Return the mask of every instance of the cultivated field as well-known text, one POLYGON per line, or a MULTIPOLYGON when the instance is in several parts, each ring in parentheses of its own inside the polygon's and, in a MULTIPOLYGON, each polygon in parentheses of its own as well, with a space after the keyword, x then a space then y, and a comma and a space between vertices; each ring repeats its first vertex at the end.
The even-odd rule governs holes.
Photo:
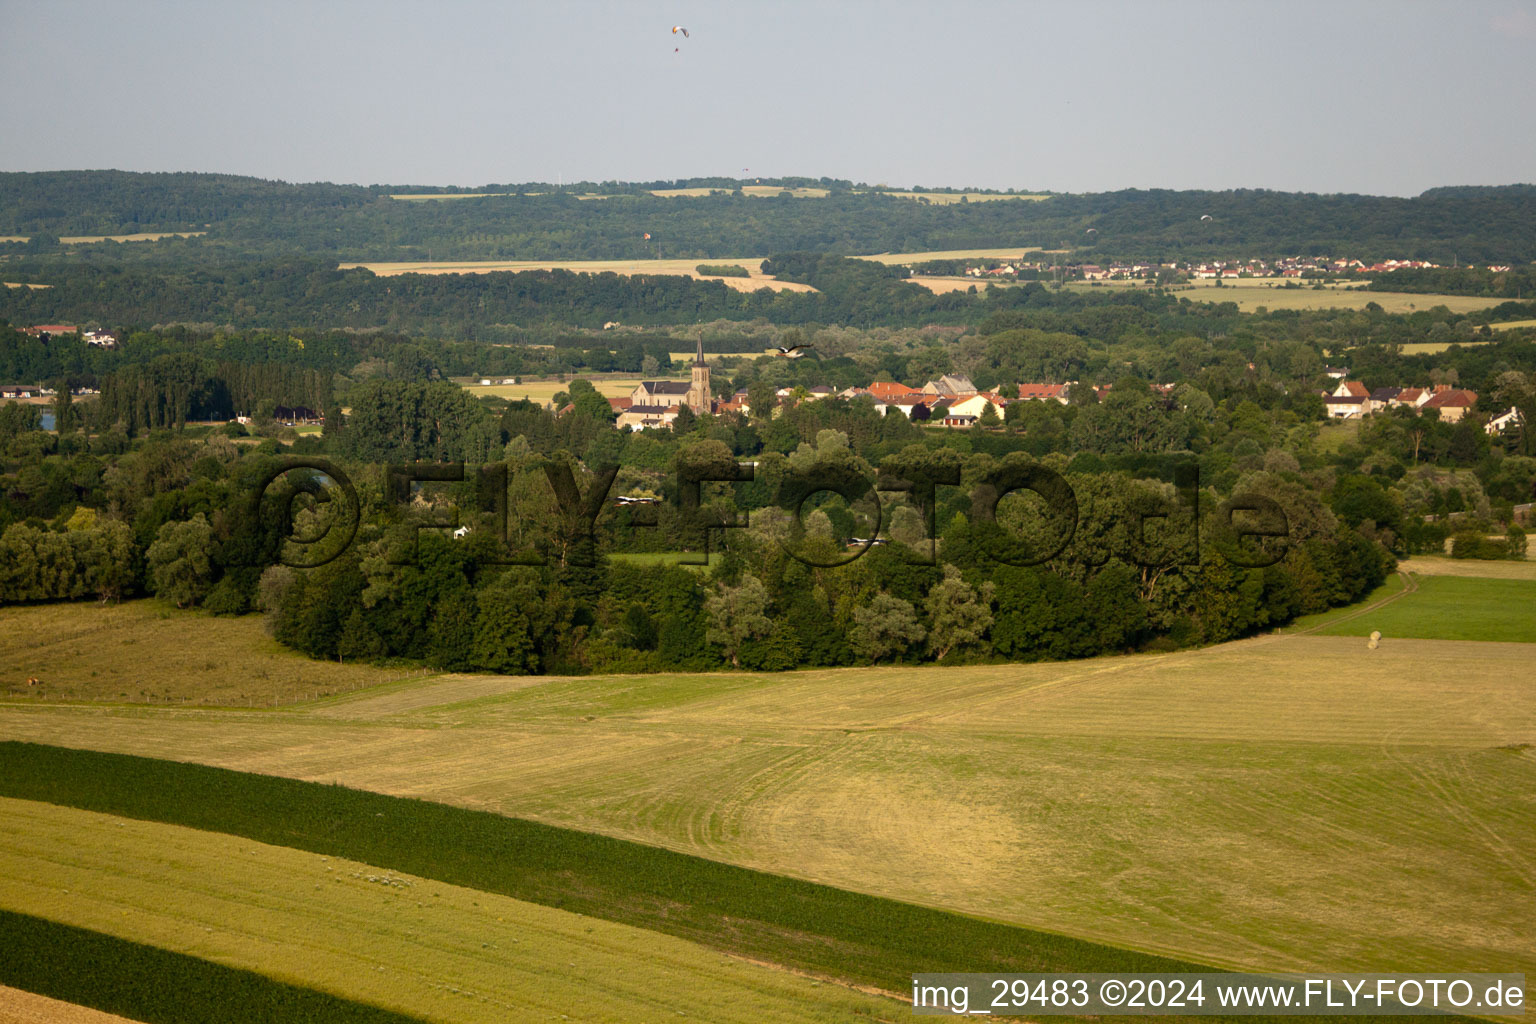
POLYGON ((1180 289, 1175 293, 1198 301, 1235 302, 1242 312, 1252 312, 1261 306, 1272 310, 1341 308, 1359 310, 1374 302, 1390 313, 1404 313, 1444 306, 1454 313, 1469 313, 1495 306, 1508 300, 1501 299, 1450 295, 1367 291, 1357 287, 1326 287, 1321 290, 1309 288, 1289 289, 1260 282, 1239 280, 1236 284, 1224 283, 1219 289, 1202 282, 1191 289, 1180 289))
POLYGON ((963 201, 970 203, 1007 200, 1016 200, 1037 201, 1051 198, 1045 194, 1000 194, 969 192, 947 192, 943 193, 923 192, 885 192, 886 195, 928 202, 935 205, 946 205, 957 204, 963 201))
POLYGON ((1454 344, 1464 347, 1473 347, 1486 344, 1489 342, 1478 340, 1446 342, 1426 342, 1406 343, 1399 346, 1400 351, 1406 355, 1433 354, 1445 351, 1454 344))
POLYGON ((973 259, 980 260, 995 259, 999 260, 1018 259, 1029 253, 1045 251, 1037 247, 1001 248, 933 251, 910 253, 885 253, 863 256, 859 258, 889 265, 908 265, 937 260, 954 260, 973 259))
POLYGON ((1536 702, 1529 644, 1397 639, 1370 653, 1359 636, 1269 636, 1204 650, 1031 665, 550 679, 459 676, 403 683, 262 714, 209 710, 0 706, 0 737, 173 758, 428 798, 623 837, 787 875, 1208 963, 1269 969, 1536 969, 1536 926, 1525 909, 1536 894, 1536 854, 1525 839, 1536 827, 1536 702))
POLYGON ((1420 576, 1444 576, 1475 577, 1491 579, 1536 581, 1536 561, 1526 560, 1501 560, 1455 559, 1437 556, 1417 555, 1401 563, 1400 567, 1420 576))
POLYGON ((1536 319, 1509 321, 1490 324, 1491 329, 1495 331, 1536 327, 1536 319))
POLYGON ((794 282, 780 281, 761 272, 762 256, 744 259, 675 259, 576 261, 463 261, 343 263, 339 269, 364 268, 379 276, 394 276, 402 274, 472 274, 562 269, 577 273, 635 275, 645 274, 681 276, 718 281, 736 290, 751 291, 766 287, 782 291, 816 291, 812 286, 794 282), (747 277, 717 277, 698 274, 697 266, 704 262, 719 265, 728 264, 740 266, 749 271, 747 277))
MULTIPOLYGON (((70 236, 61 236, 58 241, 62 244, 91 244, 105 241, 122 242, 153 241, 173 237, 199 237, 207 234, 207 231, 182 231, 180 232, 148 232, 114 235, 70 236)), ((29 240, 27 236, 0 236, 0 243, 9 242, 25 242, 29 240)))
POLYGON ((0 1024, 136 1024, 127 1018, 90 1009, 13 988, 0 986, 0 1024))
MULTIPOLYGON (((569 391, 570 382, 542 381, 533 381, 518 385, 491 385, 465 384, 464 389, 474 396, 489 395, 511 400, 526 399, 541 405, 551 402, 556 394, 569 391)), ((618 379, 595 379, 590 381, 598 392, 605 397, 628 397, 641 380, 637 377, 618 379)))
POLYGON ((896 1016, 896 1003, 733 958, 671 936, 358 863, 220 834, 22 800, 0 799, 0 907, 214 961, 255 970, 280 980, 433 1021, 496 1024, 511 1020, 654 1021, 684 1017, 714 1021, 827 1021, 896 1016))
POLYGON ((174 609, 158 600, 146 599, 108 606, 88 602, 0 608, 0 697, 29 702, 82 700, 139 703, 195 702, 265 706, 353 690, 402 677, 414 670, 314 661, 280 645, 266 634, 259 616, 224 618, 174 609), (28 678, 40 678, 41 686, 28 686, 28 678))

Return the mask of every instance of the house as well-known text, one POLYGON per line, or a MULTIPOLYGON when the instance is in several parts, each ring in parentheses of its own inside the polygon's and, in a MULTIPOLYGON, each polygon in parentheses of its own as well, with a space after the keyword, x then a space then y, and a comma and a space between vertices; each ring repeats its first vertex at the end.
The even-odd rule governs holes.
POLYGON ((1335 380, 1341 380, 1347 377, 1350 372, 1348 368, 1329 367, 1325 367, 1323 371, 1324 375, 1335 380))
POLYGON ((13 385, 0 386, 0 398, 9 399, 27 399, 41 396, 41 386, 13 385))
POLYGON ((1501 434, 1506 428, 1518 428, 1523 422, 1523 418, 1518 408, 1512 407, 1505 412, 1493 416, 1485 426, 1485 431, 1491 435, 1501 434))
POLYGON ((676 420, 680 410, 680 405, 675 403, 669 405, 633 403, 616 418, 616 426, 622 430, 635 431, 668 427, 676 420))
POLYGON ((607 399, 611 409, 618 415, 630 409, 633 403, 631 397, 610 397, 607 399))
POLYGON ((940 420, 940 424, 946 427, 963 428, 969 428, 975 425, 979 417, 972 415, 956 414, 946 411, 940 420))
POLYGON ((1372 389, 1369 395, 1372 413, 1390 407, 1402 389, 1391 387, 1372 389))
POLYGON ((977 393, 977 389, 969 377, 963 374, 945 374, 937 380, 927 382, 922 390, 923 394, 934 397, 945 398, 966 397, 977 393))
POLYGON ((979 420, 986 408, 991 407, 1000 419, 1004 412, 1006 401, 997 395, 990 393, 979 393, 972 396, 952 402, 946 414, 946 425, 960 425, 948 423, 949 417, 968 417, 979 420))
POLYGON ((883 381, 877 381, 868 386, 868 393, 875 397, 877 402, 886 401, 904 396, 919 395, 923 393, 921 389, 912 388, 898 383, 883 381))
POLYGON ((920 395, 905 396, 876 403, 876 410, 883 415, 889 415, 893 412, 906 416, 911 421, 925 421, 929 419, 932 407, 928 398, 920 395))
POLYGON ((98 330, 85 331, 82 336, 84 341, 89 345, 106 348, 117 348, 120 338, 115 332, 98 330))
POLYGON ((1438 410, 1440 418, 1443 422, 1456 423, 1474 409, 1478 395, 1468 390, 1447 388, 1441 391, 1438 387, 1436 391, 1423 406, 1424 410, 1433 409, 1438 410))
POLYGON ((809 399, 816 400, 833 397, 835 393, 833 389, 826 385, 817 385, 807 389, 809 399))
POLYGON ((47 325, 40 325, 24 328, 22 332, 34 337, 67 335, 77 333, 79 328, 75 325, 49 324, 47 325))
POLYGON ((1331 393, 1334 397, 1356 397, 1369 399, 1370 391, 1363 383, 1356 381, 1341 381, 1331 393))
POLYGON ((1365 396, 1329 394, 1324 397, 1324 402, 1327 415, 1330 419, 1359 419, 1367 413, 1369 398, 1365 396))
POLYGON ((1417 388, 1406 388, 1399 391, 1395 398, 1390 401, 1389 405, 1394 408, 1405 407, 1418 411, 1431 396, 1431 392, 1427 389, 1417 388))
POLYGON ((1032 401, 1056 401, 1063 405, 1068 404, 1068 396, 1069 384, 1042 384, 1028 383, 1019 385, 1017 397, 1021 400, 1032 401))

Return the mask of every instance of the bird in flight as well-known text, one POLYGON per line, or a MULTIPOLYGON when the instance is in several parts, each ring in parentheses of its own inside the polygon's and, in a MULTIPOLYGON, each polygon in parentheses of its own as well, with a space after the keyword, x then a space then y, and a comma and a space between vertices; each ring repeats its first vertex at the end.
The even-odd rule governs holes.
POLYGON ((791 356, 795 353, 801 350, 809 350, 814 351, 814 346, 809 344, 802 344, 787 347, 781 346, 776 346, 779 353, 785 356, 791 356))

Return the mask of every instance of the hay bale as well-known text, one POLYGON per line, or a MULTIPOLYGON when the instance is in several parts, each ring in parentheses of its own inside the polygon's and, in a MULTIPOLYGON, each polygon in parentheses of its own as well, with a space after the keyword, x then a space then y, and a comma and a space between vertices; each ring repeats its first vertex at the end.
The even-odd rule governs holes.
POLYGON ((1376 650, 1379 646, 1379 641, 1373 637, 1372 639, 1368 640, 1367 647, 1370 650, 1376 650))
POLYGON ((1373 641, 1379 642, 1382 636, 1381 631, 1372 631, 1369 638, 1373 641))

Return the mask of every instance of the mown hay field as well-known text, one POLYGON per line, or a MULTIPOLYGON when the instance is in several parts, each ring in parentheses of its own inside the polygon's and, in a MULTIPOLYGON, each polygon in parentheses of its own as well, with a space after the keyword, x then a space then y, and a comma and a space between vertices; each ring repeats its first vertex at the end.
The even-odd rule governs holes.
POLYGON ((856 257, 888 265, 910 265, 918 263, 941 260, 963 260, 967 259, 986 260, 993 259, 1002 260, 1019 259, 1028 253, 1044 251, 1037 247, 1025 246, 1006 248, 988 248, 900 253, 884 253, 856 257))
MULTIPOLYGON (((513 400, 524 399, 543 405, 552 401, 557 394, 569 391, 570 383, 554 381, 532 381, 523 384, 513 385, 481 385, 477 383, 465 384, 464 389, 472 395, 479 396, 488 395, 513 400)), ((629 397, 642 378, 636 378, 594 379, 589 381, 603 397, 629 397)))
POLYGON ((136 1024, 127 1018, 90 1009, 10 987, 0 986, 0 1024, 136 1024))
POLYGON ((410 668, 386 668, 311 660, 284 647, 265 633, 260 616, 220 617, 178 610, 158 600, 147 599, 114 604, 84 602, 0 608, 0 699, 36 701, 77 700, 140 703, 201 703, 266 706, 316 698, 421 673, 410 668), (40 685, 27 685, 30 678, 40 679, 40 685))
POLYGON ((1449 576, 1536 581, 1536 562, 1528 559, 1510 560, 1455 559, 1441 556, 1417 555, 1401 563, 1400 567, 1420 576, 1449 576))
POLYGON ((1277 970, 1536 969, 1536 924, 1525 910, 1536 887, 1536 769, 1536 689, 1530 644, 1397 639, 1369 653, 1358 636, 1266 636, 1203 650, 1047 664, 576 678, 447 677, 402 683, 260 715, 214 710, 0 706, 0 737, 184 760, 415 796, 597 832, 827 884, 1206 963, 1277 970))
POLYGON ((1487 341, 1477 340, 1467 340, 1469 341, 1446 342, 1417 342, 1405 343, 1399 346, 1401 353, 1407 355, 1435 354, 1445 351, 1453 345, 1459 345, 1463 347, 1474 347, 1487 344, 1487 341))
POLYGON ((689 1017, 714 1021, 835 1021, 896 1014, 895 1002, 732 958, 672 936, 355 862, 211 832, 16 799, 0 799, 0 907, 268 975, 285 982, 432 1021, 472 1024, 550 1018, 621 1022, 689 1017))
POLYGON ((762 256, 744 259, 696 259, 549 261, 434 261, 348 263, 340 264, 340 269, 363 268, 379 276, 393 276, 404 274, 474 274, 562 269, 577 273, 601 274, 689 276, 697 279, 717 281, 736 290, 753 291, 764 287, 782 291, 815 291, 814 287, 797 282, 783 281, 761 273, 762 256), (701 262, 741 266, 749 272, 747 277, 723 277, 702 275, 696 271, 701 262))
POLYGON ((1536 327, 1536 319, 1508 321, 1490 324, 1491 329, 1495 331, 1530 328, 1536 327))

